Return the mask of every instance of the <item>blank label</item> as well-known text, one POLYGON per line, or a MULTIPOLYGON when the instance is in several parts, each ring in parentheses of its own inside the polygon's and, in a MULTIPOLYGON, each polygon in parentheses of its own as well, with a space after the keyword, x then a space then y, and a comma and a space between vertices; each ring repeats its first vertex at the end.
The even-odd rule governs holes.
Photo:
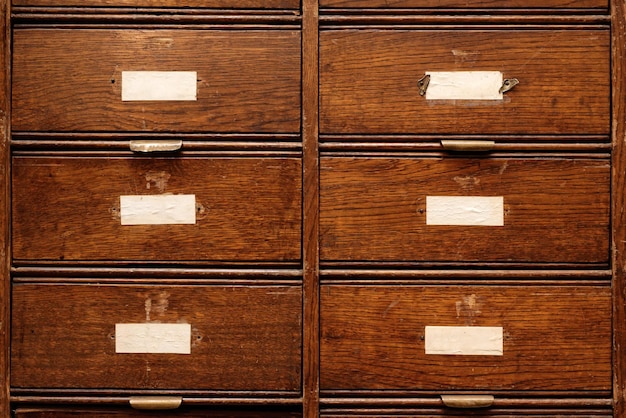
POLYGON ((122 225, 147 225, 170 224, 195 224, 196 220, 196 210, 195 195, 131 195, 127 196, 120 196, 120 216, 122 225))
POLYGON ((115 325, 115 333, 116 353, 145 353, 168 354, 191 354, 191 324, 185 324, 136 323, 120 323, 115 325))
POLYGON ((193 101, 197 100, 197 72, 189 71, 122 71, 122 101, 193 101))
POLYGON ((499 356, 503 355, 503 327, 480 327, 472 326, 468 327, 446 326, 425 326, 425 354, 452 355, 482 355, 499 356))
POLYGON ((427 100, 503 100, 503 95, 499 91, 503 83, 503 77, 501 72, 493 71, 459 71, 455 72, 426 72, 430 79, 425 96, 427 100))
POLYGON ((481 196, 426 196, 426 225, 492 226, 504 226, 504 205, 502 196, 487 197, 481 196))

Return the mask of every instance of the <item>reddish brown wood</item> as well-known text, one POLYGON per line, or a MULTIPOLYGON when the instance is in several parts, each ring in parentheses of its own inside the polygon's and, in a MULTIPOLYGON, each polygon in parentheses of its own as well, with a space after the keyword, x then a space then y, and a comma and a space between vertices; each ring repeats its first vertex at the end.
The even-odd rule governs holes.
POLYGON ((587 287, 532 286, 392 286, 341 286, 328 284, 321 288, 321 388, 326 389, 381 389, 466 390, 609 390, 611 386, 611 299, 609 286, 587 287), (424 351, 424 326, 487 326, 504 327, 503 356, 464 356, 426 355, 424 351))
POLYGON ((609 240, 610 168, 607 161, 598 160, 546 159, 477 159, 459 158, 437 159, 401 158, 342 158, 322 157, 321 162, 320 244, 322 261, 369 261, 512 262, 609 263, 609 240), (502 196, 504 204, 504 226, 443 226, 426 224, 426 196, 502 196))
POLYGON ((438 8, 443 9, 447 8, 468 9, 472 11, 471 9, 523 9, 532 8, 547 9, 552 8, 575 9, 581 9, 586 8, 604 10, 608 9, 608 0, 550 0, 482 0, 469 2, 461 0, 396 0, 392 2, 381 0, 320 0, 320 7, 325 8, 389 8, 393 9, 398 8, 438 8))
POLYGON ((101 30, 19 29, 14 31, 13 54, 13 131, 57 131, 228 132, 298 132, 300 127, 300 32, 293 30, 251 30, 247 31, 191 30, 101 30), (121 102, 121 71, 198 71, 197 101, 181 101, 121 102))
POLYGON ((165 412, 159 412, 133 411, 126 408, 113 409, 75 408, 68 407, 63 409, 57 408, 19 408, 15 414, 15 418, 82 418, 86 417, 93 418, 124 418, 145 417, 147 413, 163 418, 262 418, 297 418, 302 416, 301 414, 292 412, 259 412, 239 411, 235 410, 222 412, 218 411, 196 410, 181 410, 165 412))
POLYGON ((261 391, 293 391, 296 395, 301 389, 302 288, 294 285, 256 286, 252 283, 246 286, 172 286, 88 285, 21 284, 13 286, 12 316, 13 320, 12 359, 12 386, 16 388, 67 388, 174 389, 261 391), (191 323, 191 354, 133 354, 115 353, 115 323, 147 323, 191 323))
POLYGON ((205 262, 230 261, 300 261, 301 223, 301 159, 263 158, 78 158, 14 157, 13 162, 13 230, 14 258, 20 260, 110 261, 119 260, 181 260, 205 262), (196 223, 189 225, 120 225, 120 195, 160 195, 164 194, 194 194, 197 206, 196 223))
POLYGON ((610 56, 609 31, 600 29, 586 30, 448 30, 365 29, 361 30, 323 30, 320 35, 320 132, 350 134, 362 133, 477 134, 610 134, 610 83, 609 74, 610 56), (488 101, 429 101, 419 94, 418 81, 429 71, 486 71, 502 71, 504 78, 517 78, 520 84, 504 95, 504 100, 488 101))
MULTIPOLYGON (((16 0, 12 2, 16 6, 41 6, 90 7, 159 7, 170 8, 184 6, 174 0, 90 0, 85 1, 81 0, 65 0, 61 2, 53 0, 16 0)), ((264 0, 260 2, 252 0, 185 0, 184 7, 216 8, 255 9, 297 9, 300 3, 296 0, 264 0)))

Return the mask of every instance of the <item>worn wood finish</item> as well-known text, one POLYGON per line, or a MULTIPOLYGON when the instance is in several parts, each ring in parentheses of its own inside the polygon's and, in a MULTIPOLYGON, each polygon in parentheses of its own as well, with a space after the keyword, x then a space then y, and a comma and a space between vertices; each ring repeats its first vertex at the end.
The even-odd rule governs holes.
POLYGON ((396 0, 392 2, 383 0, 320 0, 320 8, 344 8, 348 9, 357 8, 365 9, 372 8, 386 8, 390 9, 405 8, 422 8, 443 9, 448 8, 469 10, 476 9, 552 9, 600 9, 597 11, 606 11, 609 5, 608 0, 497 0, 482 0, 469 2, 461 0, 396 0))
POLYGON ((227 411, 187 410, 165 411, 134 411, 127 409, 93 409, 76 407, 72 408, 57 409, 51 408, 18 408, 15 413, 15 418, 126 418, 145 417, 148 415, 152 417, 169 418, 276 418, 295 418, 302 417, 301 413, 279 411, 273 412, 227 411))
POLYGON ((300 128, 300 32, 293 30, 171 30, 167 29, 139 30, 90 29, 85 30, 37 29, 16 29, 13 35, 13 109, 12 128, 16 131, 77 131, 200 132, 298 132, 300 128), (121 71, 197 71, 197 101, 179 101, 121 102, 121 71))
POLYGON ((301 160, 294 158, 112 158, 14 157, 13 162, 13 230, 14 260, 112 261, 183 260, 204 263, 214 261, 296 261, 301 259, 301 160), (120 225, 120 195, 160 195, 164 194, 194 194, 197 206, 196 223, 189 225, 120 225))
MULTIPOLYGON (((59 7, 134 7, 155 7, 174 8, 183 6, 181 3, 174 0, 65 0, 61 1, 51 0, 15 0, 12 2, 14 6, 31 6, 44 7, 48 6, 59 7)), ((299 2, 296 0, 262 0, 261 2, 252 0, 185 0, 184 7, 191 8, 214 8, 221 9, 225 8, 244 9, 299 9, 299 2)))
POLYGON ((491 390, 611 390, 611 299, 609 286, 568 287, 550 286, 401 286, 334 285, 328 284, 321 287, 321 345, 320 380, 322 390, 353 389, 491 390), (424 326, 483 326, 504 327, 503 356, 425 355, 424 326))
POLYGON ((610 196, 609 183, 610 167, 607 161, 562 159, 525 159, 453 158, 441 159, 397 158, 321 157, 320 234, 321 259, 326 261, 469 261, 512 262, 609 263, 609 210, 610 196), (426 225, 426 196, 504 196, 504 226, 456 226, 426 225))
POLYGON ((13 324, 12 367, 12 386, 18 388, 67 388, 176 389, 262 391, 293 391, 296 395, 301 389, 302 290, 298 285, 256 286, 252 283, 247 286, 174 286, 88 285, 22 284, 13 286, 12 317, 13 324), (152 323, 190 323, 192 328, 191 354, 133 354, 115 353, 115 323, 152 323))
POLYGON ((11 170, 10 157, 10 111, 11 107, 10 96, 11 53, 10 20, 10 2, 6 0, 0 0, 0 69, 0 114, 0 250, 0 416, 8 417, 10 413, 10 319, 10 278, 11 253, 10 234, 10 203, 11 199, 10 190, 10 174, 11 170))
POLYGON ((437 408, 402 411, 392 410, 367 410, 355 412, 351 411, 337 411, 323 412, 321 418, 415 418, 419 417, 440 418, 457 418, 474 417, 507 418, 515 417, 526 418, 570 418, 574 417, 595 418, 609 418, 613 416, 609 410, 543 409, 528 408, 504 409, 496 409, 492 408, 473 410, 462 410, 456 411, 443 408, 437 408))
POLYGON ((471 134, 610 134, 610 40, 609 31, 601 29, 503 30, 411 30, 391 29, 323 30, 320 34, 320 132, 350 134, 362 133, 471 134), (437 100, 428 101, 419 94, 418 81, 429 71, 488 71, 501 71, 504 78, 518 78, 520 84, 504 95, 504 100, 487 101, 437 100))

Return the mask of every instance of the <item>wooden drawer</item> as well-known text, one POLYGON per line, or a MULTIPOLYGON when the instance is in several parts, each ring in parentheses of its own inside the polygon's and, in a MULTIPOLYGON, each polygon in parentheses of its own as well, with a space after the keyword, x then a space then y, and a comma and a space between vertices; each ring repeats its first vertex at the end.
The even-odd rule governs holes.
MULTIPOLYGON (((608 135, 610 126, 610 32, 602 29, 576 30, 422 30, 364 29, 360 30, 323 30, 320 34, 320 132, 330 134, 361 134, 365 133, 396 134, 592 134, 608 135), (499 72, 501 79, 517 79, 520 83, 499 99, 473 99, 482 95, 468 94, 469 99, 445 99, 460 96, 443 94, 428 98, 434 87, 432 78, 425 95, 421 97, 418 82, 426 73, 454 72, 455 77, 465 78, 465 85, 474 85, 483 77, 469 72, 499 72)), ((488 82, 481 94, 492 90, 488 82)), ((439 87, 444 84, 439 76, 439 87)))
POLYGON ((392 2, 381 0, 320 0, 320 7, 325 8, 432 8, 491 9, 526 9, 522 12, 528 13, 527 9, 538 8, 552 8, 571 9, 578 8, 607 9, 609 5, 607 0, 578 0, 574 1, 568 0, 481 0, 469 2, 461 0, 396 0, 392 2))
POLYGON ((274 412, 229 411, 225 412, 215 411, 215 408, 210 408, 187 411, 134 411, 122 408, 114 409, 74 407, 68 407, 66 408, 18 408, 15 412, 15 418, 81 418, 85 417, 92 418, 133 418, 137 417, 184 418, 298 418, 303 415, 296 413, 279 411, 274 412))
POLYGON ((301 229, 301 161, 297 158, 203 158, 183 157, 163 158, 45 157, 15 156, 13 160, 13 256, 15 260, 109 261, 113 260, 190 261, 204 262, 223 261, 300 261, 301 229))
POLYGON ((610 164, 602 159, 534 158, 408 158, 322 157, 320 165, 320 252, 322 261, 417 261, 460 262, 609 263, 609 249, 610 164))
POLYGON ((151 7, 174 8, 225 8, 248 9, 299 9, 301 3, 297 0, 264 0, 260 1, 250 0, 186 0, 182 2, 171 0, 65 0, 61 1, 53 0, 12 0, 13 6, 51 6, 55 7, 62 6, 89 7, 151 7))
MULTIPOLYGON (((368 409, 361 412, 345 412, 341 411, 323 412, 320 415, 321 418, 416 418, 420 417, 437 418, 449 418, 454 417, 458 418, 475 417, 504 418, 520 417, 521 418, 570 418, 574 417, 587 418, 614 418, 610 408, 598 409, 580 409, 550 408, 543 407, 539 408, 487 408, 450 410, 443 408, 431 408, 391 410, 368 409)), ((558 399, 554 404, 559 404, 558 399)))
POLYGON ((300 32, 295 30, 220 30, 44 29, 24 28, 15 30, 13 36, 12 125, 13 131, 126 131, 225 132, 300 132, 300 32))
POLYGON ((148 389, 262 391, 299 391, 301 372, 301 287, 293 285, 249 285, 227 286, 217 285, 165 286, 81 284, 25 284, 14 284, 12 296, 11 384, 15 388, 148 389))
POLYGON ((609 286, 495 286, 340 285, 324 284, 321 288, 321 340, 320 381, 322 390, 362 389, 379 390, 393 389, 412 390, 572 390, 609 391, 611 387, 611 291, 609 286))

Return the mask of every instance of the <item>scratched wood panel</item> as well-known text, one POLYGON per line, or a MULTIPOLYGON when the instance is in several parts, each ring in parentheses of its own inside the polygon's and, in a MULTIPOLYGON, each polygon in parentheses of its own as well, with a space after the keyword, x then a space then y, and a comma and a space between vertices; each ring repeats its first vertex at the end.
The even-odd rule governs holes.
POLYGON ((300 5, 299 0, 264 0, 260 1, 256 0, 185 0, 184 2, 173 0, 65 0, 61 1, 55 0, 12 0, 13 6, 50 6, 103 7, 161 7, 190 8, 194 7, 201 8, 225 8, 248 9, 298 9, 300 5))
POLYGON ((384 133, 443 134, 610 134, 610 32, 602 29, 579 30, 400 30, 363 29, 359 30, 324 30, 320 32, 320 132, 330 134, 384 133), (505 78, 516 78, 520 83, 504 95, 502 100, 428 100, 419 93, 418 80, 430 71, 500 71, 505 78))
POLYGON ((12 127, 14 131, 48 131, 231 132, 300 132, 300 32, 290 30, 186 30, 42 29, 22 28, 13 32, 12 127), (121 101, 121 75, 122 71, 197 71, 197 101, 121 101))
POLYGON ((11 385, 16 388, 69 388, 237 390, 246 391, 298 391, 300 387, 301 343, 301 287, 284 285, 248 286, 192 286, 74 285, 20 284, 13 287, 12 308, 11 385), (115 326, 119 323, 187 323, 191 325, 191 354, 136 354, 116 353, 115 326))
POLYGON ((320 377, 322 390, 344 389, 487 390, 573 390, 606 391, 611 389, 611 291, 609 286, 560 287, 556 286, 411 286, 337 285, 327 284, 321 286, 321 348, 320 377), (425 326, 462 326, 503 327, 503 354, 498 356, 480 355, 443 355, 425 354, 425 326))
POLYGON ((22 156, 13 158, 13 198, 12 239, 14 260, 104 261, 127 260, 220 262, 227 261, 296 261, 301 259, 301 161, 297 158, 161 158, 35 157, 22 156), (120 214, 120 196, 165 196, 180 194, 195 194, 196 214, 195 224, 153 225, 122 225, 120 214))
POLYGON ((64 408, 18 408, 15 412, 15 418, 122 418, 146 417, 148 415, 152 417, 169 418, 278 418, 295 418, 302 417, 301 413, 277 411, 264 412, 238 411, 215 411, 216 408, 208 408, 193 410, 159 411, 135 411, 121 408, 115 409, 90 408, 80 407, 68 407, 64 408))
POLYGON ((15 412, 15 418, 123 418, 145 417, 147 416, 165 418, 278 418, 295 418, 302 417, 301 413, 277 411, 276 412, 227 411, 215 411, 216 408, 206 408, 194 410, 156 411, 135 411, 121 408, 115 409, 92 408, 78 407, 67 407, 65 408, 18 408, 15 412))
POLYGON ((406 261, 568 263, 609 263, 610 163, 603 160, 555 158, 443 158, 400 158, 322 157, 320 164, 320 259, 327 261, 406 261), (427 224, 426 196, 502 196, 503 225, 497 226, 427 224))
POLYGON ((475 8, 486 9, 495 9, 506 8, 520 9, 543 8, 551 8, 578 9, 589 8, 608 9, 608 0, 481 0, 469 2, 464 0, 396 0, 392 1, 386 0, 320 0, 320 7, 325 8, 434 8, 452 8, 471 9, 475 8))

